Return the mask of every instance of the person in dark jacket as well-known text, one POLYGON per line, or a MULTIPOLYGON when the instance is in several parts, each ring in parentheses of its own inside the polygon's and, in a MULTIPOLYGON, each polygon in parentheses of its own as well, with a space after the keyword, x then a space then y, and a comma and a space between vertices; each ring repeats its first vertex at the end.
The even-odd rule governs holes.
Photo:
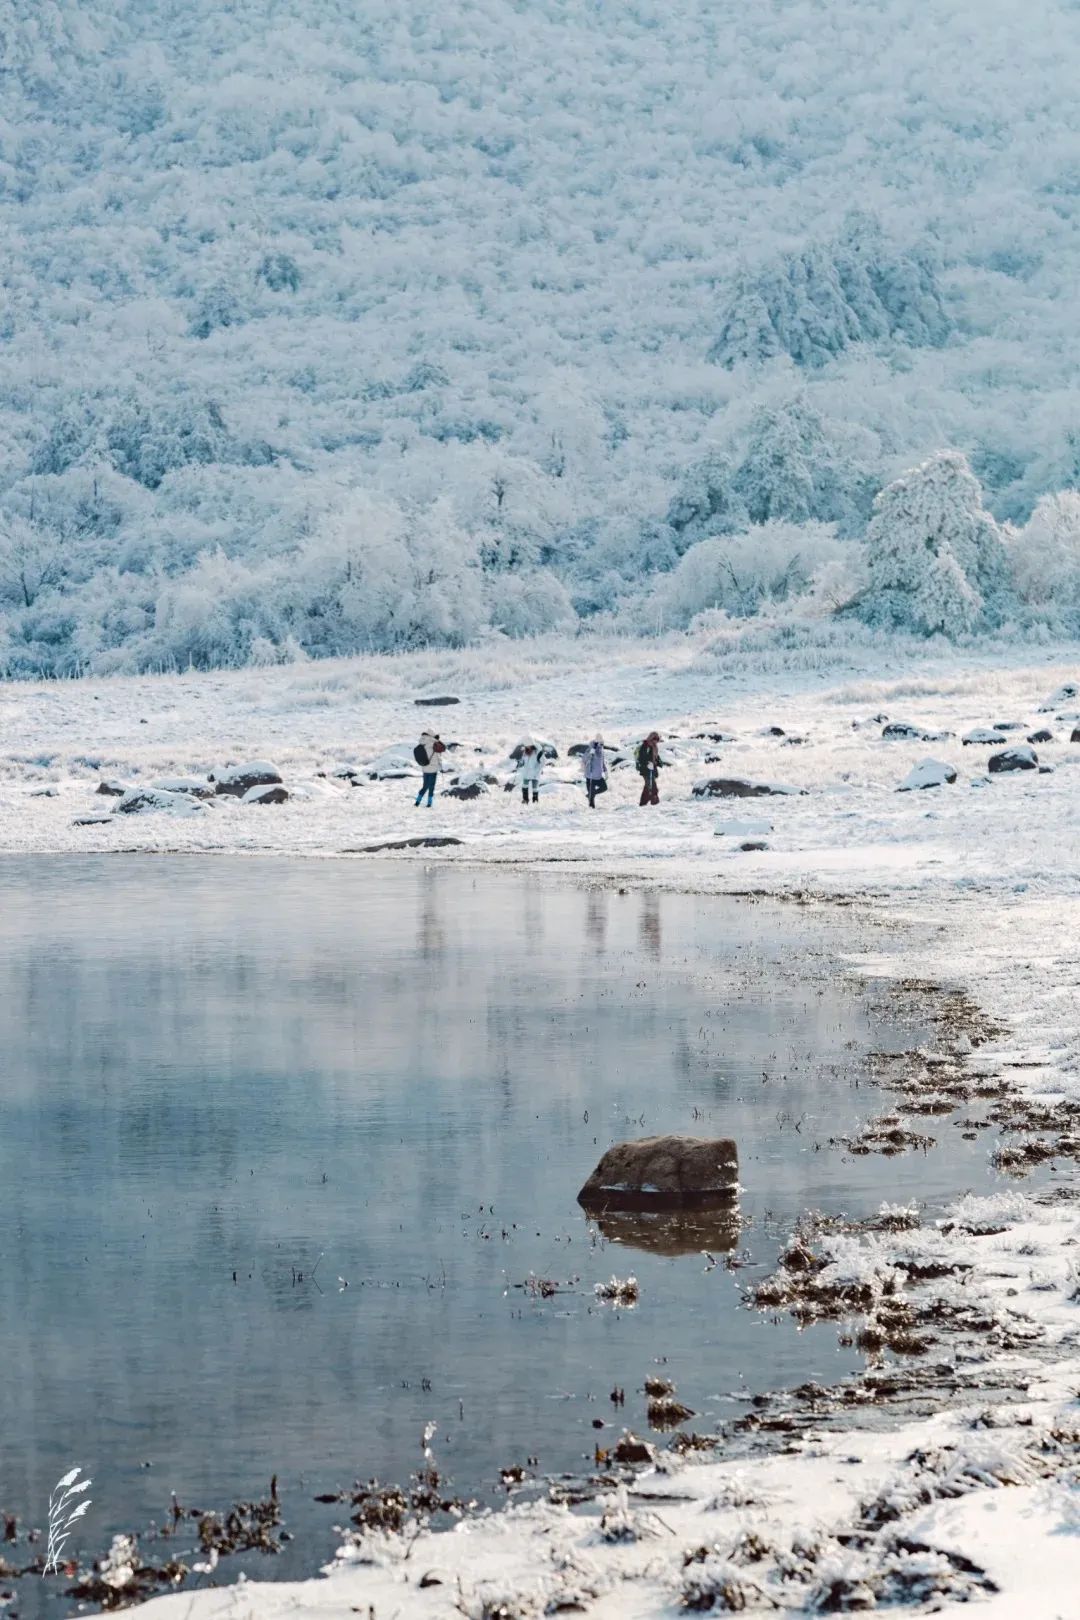
POLYGON ((597 735, 589 745, 583 757, 583 770, 587 791, 589 808, 594 808, 597 794, 606 790, 608 773, 602 736, 597 735))
POLYGON ((415 800, 415 806, 419 807, 426 797, 428 807, 432 807, 438 776, 442 769, 442 756, 445 751, 445 746, 437 734, 425 731, 414 751, 414 756, 423 773, 421 788, 415 800))
POLYGON ((660 756, 660 738, 658 732, 652 731, 638 747, 636 755, 636 766, 643 779, 643 787, 639 802, 640 806, 655 805, 659 803, 657 779, 659 770, 663 763, 660 756))

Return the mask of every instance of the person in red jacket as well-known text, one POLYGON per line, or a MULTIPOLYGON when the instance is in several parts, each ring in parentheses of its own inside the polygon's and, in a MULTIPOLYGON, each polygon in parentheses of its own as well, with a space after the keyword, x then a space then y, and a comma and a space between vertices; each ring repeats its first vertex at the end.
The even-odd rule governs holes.
POLYGON ((636 766, 643 779, 643 787, 639 802, 640 806, 659 804, 657 777, 663 763, 660 756, 660 738, 658 732, 652 731, 638 747, 636 755, 636 766))

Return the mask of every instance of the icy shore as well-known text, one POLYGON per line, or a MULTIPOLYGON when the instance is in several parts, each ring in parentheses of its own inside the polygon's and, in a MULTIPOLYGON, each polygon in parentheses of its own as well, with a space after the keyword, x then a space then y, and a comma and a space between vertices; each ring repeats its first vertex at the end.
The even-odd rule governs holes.
MULTIPOLYGON (((940 1055, 973 1099, 1005 1087, 1018 1106, 985 1147, 1046 1141, 1061 1164, 1071 1162, 1070 1122, 1080 1102, 1080 798, 1080 699, 1064 692, 1080 675, 1080 654, 860 652, 801 668, 776 656, 737 667, 691 643, 582 643, 215 675, 6 688, 1 698, 0 846, 5 852, 202 851, 332 856, 424 834, 461 842, 399 859, 574 863, 589 880, 834 898, 877 920, 875 955, 853 954, 850 965, 866 978, 957 985, 1006 1032, 969 1051, 960 1037, 940 1055), (252 761, 273 761, 292 796, 280 806, 219 800, 192 814, 113 815, 95 787, 103 777, 136 787, 252 761), (495 776, 480 797, 413 809, 414 778, 372 780, 369 769, 431 722, 454 742, 454 774, 495 776), (660 807, 639 810, 632 766, 613 770, 611 790, 590 813, 568 748, 597 731, 621 749, 654 725, 666 740, 660 807), (559 748, 538 807, 502 791, 507 751, 528 732, 559 748), (738 804, 693 793, 712 777, 802 789, 738 804), (989 772, 989 757, 1046 729, 1054 740, 1030 745, 1050 771, 989 772), (445 693, 461 699, 447 708, 416 708, 415 698, 445 693), (898 790, 913 774, 938 784, 898 790), (898 723, 915 735, 886 737, 898 723)), ((576 1607, 597 1616, 651 1617, 686 1609, 819 1613, 899 1603, 951 1614, 976 1597, 988 1615, 1051 1620, 1073 1613, 1080 1566, 1080 1308, 1073 1254, 1080 1228, 1067 1185, 1056 1194, 962 1201, 950 1220, 929 1229, 821 1235, 816 1262, 873 1291, 891 1273, 921 1322, 961 1313, 985 1323, 949 1350, 956 1377, 942 1376, 927 1399, 934 1411, 876 1432, 800 1422, 785 1456, 667 1458, 584 1513, 548 1502, 512 1508, 437 1537, 348 1541, 330 1579, 291 1585, 247 1583, 155 1600, 164 1616, 276 1614, 519 1617, 576 1607), (986 1407, 990 1374, 1011 1396, 986 1407)), ((867 1316, 853 1305, 843 1331, 867 1316)))

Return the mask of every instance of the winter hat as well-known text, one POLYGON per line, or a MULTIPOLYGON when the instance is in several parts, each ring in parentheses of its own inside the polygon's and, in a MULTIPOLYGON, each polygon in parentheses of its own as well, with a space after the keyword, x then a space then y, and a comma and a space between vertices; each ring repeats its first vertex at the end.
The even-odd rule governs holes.
POLYGON ((603 746, 603 737, 598 733, 592 740, 594 746, 603 746))

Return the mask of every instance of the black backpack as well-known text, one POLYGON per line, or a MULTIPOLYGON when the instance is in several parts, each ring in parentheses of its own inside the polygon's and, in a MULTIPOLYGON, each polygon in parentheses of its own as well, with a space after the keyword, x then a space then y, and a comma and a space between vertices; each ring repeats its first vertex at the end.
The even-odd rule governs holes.
POLYGON ((423 745, 418 743, 414 748, 413 752, 413 756, 416 763, 426 770, 428 763, 428 759, 423 745))

